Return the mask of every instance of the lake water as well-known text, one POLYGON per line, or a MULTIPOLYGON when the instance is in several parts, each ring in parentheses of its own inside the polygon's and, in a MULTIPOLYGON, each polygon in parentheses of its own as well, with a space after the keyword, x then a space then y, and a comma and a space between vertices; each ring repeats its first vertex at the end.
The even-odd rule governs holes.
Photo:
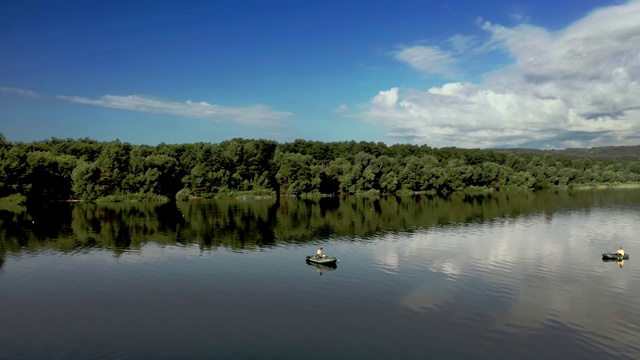
POLYGON ((437 197, 383 198, 352 197, 341 199, 306 200, 286 199, 205 201, 162 204, 51 204, 21 212, 0 210, 0 359, 324 359, 640 359, 640 190, 616 189, 437 197), (304 259, 319 248, 340 259, 336 269, 306 265, 304 259), (601 261, 601 252, 616 250, 621 245, 632 257, 623 263, 601 261))

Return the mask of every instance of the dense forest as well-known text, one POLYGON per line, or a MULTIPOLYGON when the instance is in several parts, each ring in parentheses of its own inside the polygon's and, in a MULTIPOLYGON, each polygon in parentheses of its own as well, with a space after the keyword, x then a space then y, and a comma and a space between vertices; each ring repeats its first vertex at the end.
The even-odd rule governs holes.
POLYGON ((59 200, 187 199, 191 197, 209 197, 245 194, 270 196, 281 195, 330 195, 368 193, 389 194, 408 194, 412 193, 443 194, 466 190, 543 189, 559 186, 640 183, 640 162, 611 158, 570 157, 557 153, 533 154, 491 150, 444 148, 403 144, 389 145, 370 142, 323 142, 299 140, 289 143, 279 143, 269 140, 234 139, 218 143, 135 145, 120 141, 100 142, 89 139, 51 139, 29 143, 9 142, 0 132, 0 198, 18 198, 35 202, 59 200))

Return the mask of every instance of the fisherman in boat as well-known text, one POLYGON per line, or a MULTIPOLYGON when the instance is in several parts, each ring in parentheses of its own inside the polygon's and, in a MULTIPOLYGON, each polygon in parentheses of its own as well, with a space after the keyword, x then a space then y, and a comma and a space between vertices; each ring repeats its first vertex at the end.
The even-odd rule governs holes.
POLYGON ((323 248, 321 247, 317 250, 317 254, 316 257, 319 258, 323 258, 323 259, 327 257, 325 256, 327 255, 323 254, 323 248))
POLYGON ((621 246, 616 252, 615 254, 618 255, 618 256, 620 259, 624 257, 625 253, 625 252, 621 246))

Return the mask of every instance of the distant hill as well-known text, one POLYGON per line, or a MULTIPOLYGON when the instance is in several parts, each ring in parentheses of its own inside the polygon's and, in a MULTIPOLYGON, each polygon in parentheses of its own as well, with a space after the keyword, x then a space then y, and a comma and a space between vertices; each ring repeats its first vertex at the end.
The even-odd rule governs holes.
POLYGON ((615 146, 584 148, 569 148, 562 150, 551 150, 529 149, 522 148, 500 149, 489 149, 492 151, 499 153, 505 153, 526 154, 540 156, 547 154, 555 157, 572 158, 582 157, 607 160, 617 160, 640 161, 640 145, 634 146, 615 146))

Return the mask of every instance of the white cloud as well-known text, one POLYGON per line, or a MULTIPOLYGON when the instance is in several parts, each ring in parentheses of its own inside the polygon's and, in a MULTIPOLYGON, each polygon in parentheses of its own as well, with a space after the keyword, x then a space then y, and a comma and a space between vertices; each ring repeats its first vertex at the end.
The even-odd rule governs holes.
MULTIPOLYGON (((525 146, 546 148, 583 147, 614 145, 634 145, 640 143, 640 21, 640 1, 635 0, 621 5, 598 9, 559 32, 551 32, 543 28, 530 25, 521 25, 511 28, 484 22, 480 26, 491 36, 481 49, 503 49, 513 60, 513 64, 485 75, 481 83, 452 82, 425 91, 393 88, 379 92, 358 116, 365 121, 392 129, 388 134, 394 141, 424 143, 437 147, 446 146, 473 147, 525 146)), ((409 63, 418 70, 445 69, 453 64, 452 57, 435 48, 415 47, 406 49, 396 55, 398 59, 409 63)))
POLYGON ((454 52, 459 53, 466 51, 470 49, 474 46, 474 42, 476 41, 475 37, 471 36, 465 36, 457 34, 449 38, 447 42, 451 47, 454 52))
POLYGON ((341 104, 343 105, 341 105, 335 109, 334 108, 334 113, 341 114, 348 113, 349 111, 349 109, 347 105, 341 104))
POLYGON ((91 99, 74 96, 58 96, 60 99, 72 102, 96 106, 142 112, 160 114, 164 114, 185 117, 209 119, 219 121, 226 121, 238 123, 246 125, 256 125, 260 126, 271 125, 276 125, 283 120, 289 118, 292 114, 287 112, 275 111, 264 105, 254 105, 243 107, 229 107, 221 106, 204 102, 197 102, 187 101, 184 103, 168 102, 144 97, 136 95, 124 96, 106 95, 98 99, 91 99))
MULTIPOLYGON (((441 75, 448 77, 454 74, 454 65, 456 61, 448 52, 443 51, 436 46, 425 46, 419 45, 402 49, 395 54, 396 59, 407 63, 420 72, 441 75)), ((462 38, 458 39, 453 39, 455 45, 461 45, 462 38)))
POLYGON ((18 88, 6 87, 0 87, 0 92, 19 95, 23 96, 32 97, 40 97, 40 95, 33 91, 18 88))
POLYGON ((511 13, 513 14, 509 14, 509 18, 513 21, 517 23, 524 23, 529 21, 529 17, 521 13, 511 13))

